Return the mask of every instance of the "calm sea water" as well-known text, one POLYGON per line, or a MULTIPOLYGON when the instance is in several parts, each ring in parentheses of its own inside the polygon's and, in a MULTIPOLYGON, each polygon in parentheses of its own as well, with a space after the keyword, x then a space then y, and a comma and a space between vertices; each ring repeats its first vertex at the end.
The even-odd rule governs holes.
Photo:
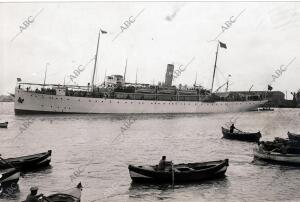
POLYGON ((231 120, 236 122, 236 126, 241 129, 251 131, 261 130, 264 140, 271 140, 275 137, 287 137, 287 131, 300 133, 300 110, 288 109, 282 109, 271 112, 253 112, 217 114, 186 115, 37 115, 15 116, 13 112, 13 103, 0 103, 0 121, 9 121, 9 129, 0 129, 1 153, 4 158, 43 152, 49 150, 53 150, 51 168, 33 173, 27 173, 19 179, 19 191, 13 194, 11 198, 2 198, 0 201, 22 201, 28 193, 31 186, 38 186, 40 192, 47 194, 66 189, 74 186, 81 181, 84 187, 82 197, 82 202, 101 201, 242 201, 300 201, 300 168, 266 164, 262 162, 253 162, 253 151, 254 143, 246 143, 222 139, 221 127, 231 120), (229 158, 230 163, 225 179, 200 183, 173 186, 169 185, 140 185, 132 184, 128 171, 128 164, 157 164, 162 155, 166 155, 168 159, 176 163, 183 162, 194 162, 214 160, 229 158))

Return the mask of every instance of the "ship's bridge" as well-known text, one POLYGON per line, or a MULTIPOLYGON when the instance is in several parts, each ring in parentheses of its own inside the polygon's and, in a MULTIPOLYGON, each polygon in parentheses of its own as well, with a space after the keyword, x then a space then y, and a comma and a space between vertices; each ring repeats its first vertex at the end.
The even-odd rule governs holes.
POLYGON ((122 75, 110 75, 112 76, 107 76, 105 77, 105 81, 104 83, 105 87, 113 86, 118 85, 124 85, 124 79, 122 75))
POLYGON ((52 88, 55 89, 56 93, 56 95, 64 95, 62 96, 66 95, 66 87, 62 86, 56 86, 52 88))

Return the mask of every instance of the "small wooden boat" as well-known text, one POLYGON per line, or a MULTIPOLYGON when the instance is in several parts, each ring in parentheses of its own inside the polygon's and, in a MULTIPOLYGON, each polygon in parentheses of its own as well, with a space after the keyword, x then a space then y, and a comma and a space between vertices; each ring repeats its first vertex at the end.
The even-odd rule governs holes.
POLYGON ((2 186, 7 186, 13 183, 17 183, 19 179, 20 175, 20 171, 14 168, 11 168, 7 169, 0 171, 0 186, 1 184, 0 188, 2 186))
POLYGON ((80 182, 76 187, 69 190, 47 196, 43 197, 41 201, 42 202, 80 202, 81 198, 82 186, 80 182))
POLYGON ((231 139, 243 141, 254 142, 259 142, 260 137, 261 139, 261 134, 260 132, 254 133, 245 132, 234 130, 234 132, 232 133, 230 133, 230 130, 222 127, 222 129, 223 137, 227 139, 231 139))
POLYGON ((254 158, 255 158, 269 162, 270 162, 289 165, 289 164, 294 165, 299 165, 300 167, 300 154, 292 154, 288 153, 284 154, 279 152, 269 151, 263 149, 262 145, 260 145, 254 148, 254 158))
POLYGON ((288 137, 290 140, 300 142, 300 134, 297 134, 288 132, 288 137))
POLYGON ((220 178, 224 176, 228 166, 229 166, 229 159, 224 160, 207 162, 199 163, 177 164, 169 167, 162 171, 157 169, 157 165, 155 166, 145 165, 147 166, 139 166, 129 165, 128 167, 131 179, 136 182, 144 182, 165 183, 169 183, 176 182, 174 183, 192 182, 203 181, 203 180, 220 178))
POLYGON ((49 166, 51 159, 51 155, 52 151, 50 149, 49 151, 42 153, 35 154, 33 155, 23 156, 15 158, 0 159, 0 169, 11 168, 12 166, 17 168, 21 170, 22 171, 28 171, 37 169, 42 167, 49 166))
POLYGON ((8 126, 8 122, 4 122, 0 123, 0 128, 7 128, 8 126))

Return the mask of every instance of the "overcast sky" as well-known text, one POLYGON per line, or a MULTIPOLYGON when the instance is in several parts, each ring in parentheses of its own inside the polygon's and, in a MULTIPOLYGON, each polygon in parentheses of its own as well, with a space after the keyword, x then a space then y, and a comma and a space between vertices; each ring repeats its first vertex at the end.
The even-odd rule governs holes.
MULTIPOLYGON (((300 2, 285 3, 281 2, 273 3, 259 3, 195 2, 186 3, 180 2, 116 2, 85 3, 0 3, 0 94, 14 91, 17 76, 24 82, 42 83, 47 62, 48 66, 46 83, 58 83, 63 84, 64 79, 71 84, 68 79, 76 68, 89 62, 95 54, 99 27, 109 33, 101 35, 98 62, 97 83, 102 82, 105 74, 119 74, 123 75, 126 58, 128 58, 128 65, 126 78, 127 82, 135 82, 136 70, 138 77, 138 82, 149 83, 163 81, 168 63, 173 63, 176 70, 180 65, 184 66, 194 59, 176 80, 175 84, 193 84, 197 73, 197 83, 210 89, 217 43, 217 39, 227 44, 227 49, 220 48, 217 67, 215 87, 219 86, 226 81, 227 74, 231 74, 230 81, 230 90, 248 90, 253 85, 252 90, 265 90, 276 70, 281 68, 286 69, 272 84, 274 90, 289 91, 299 90, 300 60, 299 54, 300 42, 300 2), (124 22, 130 19, 132 23, 126 28, 124 22), (225 23, 230 20, 234 22, 225 28, 225 23), (32 21, 25 27, 22 23, 27 20, 32 21), (210 41, 219 36, 215 41, 210 41)), ((84 85, 90 82, 94 63, 90 62, 76 79, 77 84, 84 85)))

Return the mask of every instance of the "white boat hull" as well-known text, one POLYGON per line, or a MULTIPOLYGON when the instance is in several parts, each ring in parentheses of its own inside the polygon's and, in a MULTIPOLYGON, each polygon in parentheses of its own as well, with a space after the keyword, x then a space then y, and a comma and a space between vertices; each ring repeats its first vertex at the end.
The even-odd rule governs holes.
POLYGON ((115 113, 144 114, 169 113, 222 113, 231 112, 250 111, 258 107, 267 102, 266 100, 258 101, 225 102, 216 102, 172 101, 139 100, 117 99, 94 98, 86 97, 78 97, 59 95, 52 95, 40 94, 32 92, 28 92, 21 89, 16 88, 15 95, 15 114, 30 113, 97 113, 101 114, 104 113, 108 114, 115 113))
POLYGON ((262 150, 257 147, 255 148, 254 149, 254 157, 260 159, 268 161, 271 161, 286 164, 299 164, 300 166, 300 155, 298 154, 285 154, 274 152, 267 152, 262 150))

